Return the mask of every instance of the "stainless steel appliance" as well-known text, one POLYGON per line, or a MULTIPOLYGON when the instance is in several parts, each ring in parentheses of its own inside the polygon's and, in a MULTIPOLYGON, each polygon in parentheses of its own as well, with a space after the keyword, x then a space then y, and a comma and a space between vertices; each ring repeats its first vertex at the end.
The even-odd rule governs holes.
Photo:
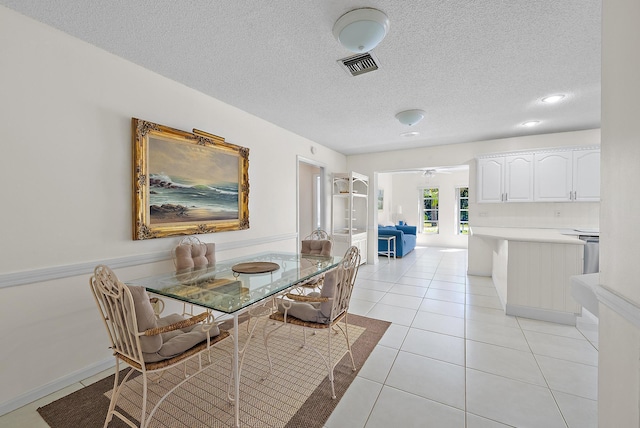
POLYGON ((583 270, 583 274, 595 273, 599 272, 599 237, 597 236, 580 235, 579 238, 586 242, 584 248, 583 270))

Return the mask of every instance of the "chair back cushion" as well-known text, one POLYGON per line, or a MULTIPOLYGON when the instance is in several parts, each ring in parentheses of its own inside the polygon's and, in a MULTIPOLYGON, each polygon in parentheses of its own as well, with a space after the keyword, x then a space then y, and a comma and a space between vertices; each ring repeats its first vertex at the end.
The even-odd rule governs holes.
POLYGON ((332 249, 332 242, 329 240, 303 240, 301 247, 301 254, 315 255, 326 256, 330 256, 332 249))
MULTIPOLYGON (((139 333, 150 329, 158 327, 157 319, 145 288, 140 286, 126 286, 130 291, 135 311, 137 328, 139 333)), ((160 335, 154 336, 140 336, 140 342, 141 348, 143 353, 151 353, 156 352, 163 346, 163 341, 160 335)))
POLYGON ((215 243, 194 243, 192 244, 180 244, 175 249, 175 258, 176 270, 195 269, 205 267, 209 265, 215 264, 215 243))
MULTIPOLYGON (((338 284, 339 269, 333 269, 326 273, 324 277, 324 281, 323 285, 321 289, 320 296, 328 298, 333 299, 336 293, 336 288, 338 284)), ((331 312, 333 304, 333 300, 330 300, 326 302, 321 302, 319 307, 320 311, 327 321, 331 316, 331 312)))

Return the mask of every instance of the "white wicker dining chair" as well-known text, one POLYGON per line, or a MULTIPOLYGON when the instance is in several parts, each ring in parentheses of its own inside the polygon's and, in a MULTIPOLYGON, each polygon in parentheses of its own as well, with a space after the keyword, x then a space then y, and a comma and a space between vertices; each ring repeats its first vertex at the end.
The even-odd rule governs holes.
POLYGON ((273 369, 271 357, 269 351, 268 342, 272 334, 284 326, 299 327, 303 328, 303 347, 308 347, 319 355, 326 365, 331 386, 332 398, 336 398, 334 383, 334 368, 344 355, 348 354, 351 360, 352 370, 356 370, 348 334, 348 308, 360 261, 360 254, 357 247, 353 246, 347 250, 343 259, 338 266, 327 273, 325 277, 325 283, 320 293, 312 293, 308 295, 289 293, 282 297, 278 303, 278 311, 270 315, 270 319, 276 321, 276 327, 268 331, 271 323, 265 323, 264 342, 270 367, 269 372, 273 369), (325 353, 313 346, 307 341, 306 334, 307 328, 316 332, 324 329, 327 333, 327 352, 325 353), (332 346, 333 336, 340 332, 346 341, 346 350, 340 354, 333 353, 332 346))
POLYGON ((322 229, 316 229, 310 234, 306 237, 305 236, 304 240, 328 240, 332 241, 332 237, 329 233, 322 229))
MULTIPOLYGON (((215 243, 204 243, 194 236, 187 236, 180 239, 177 246, 172 249, 172 257, 176 271, 184 278, 191 277, 194 279, 204 270, 208 267, 214 266, 216 261, 215 252, 215 243)), ((183 310, 182 315, 189 316, 194 316, 194 305, 187 303, 183 303, 183 310)))
MULTIPOLYGON (((317 229, 301 241, 301 246, 300 253, 304 255, 331 256, 333 247, 333 241, 330 235, 325 231, 321 229, 317 229)), ((302 294, 315 290, 320 290, 323 284, 324 278, 324 274, 309 279, 297 285, 298 291, 302 294)))
POLYGON ((117 410, 116 405, 123 387, 134 372, 139 372, 142 376, 143 395, 139 427, 147 427, 158 407, 168 396, 185 382, 208 367, 202 364, 202 355, 210 359, 209 352, 213 346, 230 336, 229 332, 220 330, 211 313, 207 312, 188 318, 175 314, 164 317, 156 317, 145 288, 136 286, 127 286, 120 281, 109 267, 99 264, 90 280, 91 289, 111 342, 111 348, 116 361, 114 387, 104 426, 106 428, 114 415, 133 428, 137 425, 117 410), (149 378, 150 374, 159 374, 184 363, 185 378, 163 395, 147 416, 147 398, 149 378), (198 369, 187 376, 187 360, 198 357, 198 369), (130 369, 119 384, 120 362, 127 364, 130 369))

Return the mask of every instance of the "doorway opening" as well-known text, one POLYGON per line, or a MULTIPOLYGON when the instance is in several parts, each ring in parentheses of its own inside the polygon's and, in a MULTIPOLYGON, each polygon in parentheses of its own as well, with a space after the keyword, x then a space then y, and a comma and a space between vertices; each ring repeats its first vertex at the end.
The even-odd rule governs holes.
POLYGON ((320 163, 300 157, 298 157, 297 172, 298 177, 297 182, 297 223, 298 245, 299 247, 301 239, 311 234, 315 230, 320 229, 327 230, 326 225, 326 220, 327 216, 326 211, 327 204, 325 190, 325 166, 320 163))

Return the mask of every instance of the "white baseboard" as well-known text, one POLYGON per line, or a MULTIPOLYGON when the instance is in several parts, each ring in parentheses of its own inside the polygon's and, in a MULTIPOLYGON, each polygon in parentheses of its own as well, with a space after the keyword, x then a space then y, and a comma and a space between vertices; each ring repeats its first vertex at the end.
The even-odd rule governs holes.
POLYGON ((90 377, 115 366, 115 361, 113 357, 109 358, 95 363, 80 370, 68 374, 60 378, 18 396, 0 404, 0 416, 15 410, 23 406, 45 397, 50 394, 60 390, 90 377))
POLYGON ((506 315, 516 316, 550 322, 575 326, 576 322, 577 314, 549 310, 545 309, 537 308, 506 304, 506 315))
POLYGON ((492 273, 489 271, 490 272, 483 271, 479 271, 467 270, 467 275, 473 276, 488 277, 492 277, 492 273))

